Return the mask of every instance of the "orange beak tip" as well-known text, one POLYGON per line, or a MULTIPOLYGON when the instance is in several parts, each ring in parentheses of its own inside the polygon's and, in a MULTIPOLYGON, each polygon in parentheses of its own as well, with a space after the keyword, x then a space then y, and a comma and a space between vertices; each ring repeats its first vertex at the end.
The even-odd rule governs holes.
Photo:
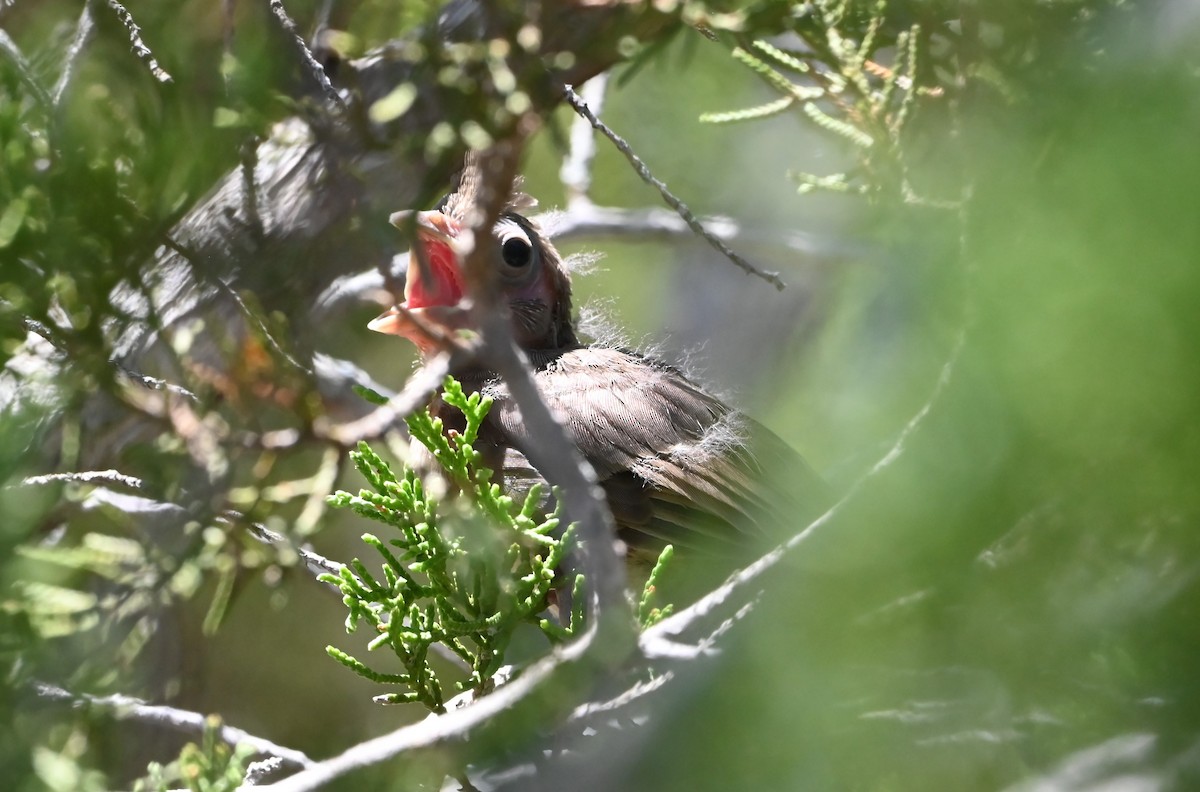
POLYGON ((403 324, 403 316, 401 312, 395 308, 392 308, 369 322, 367 328, 373 331, 386 334, 400 335, 403 324))

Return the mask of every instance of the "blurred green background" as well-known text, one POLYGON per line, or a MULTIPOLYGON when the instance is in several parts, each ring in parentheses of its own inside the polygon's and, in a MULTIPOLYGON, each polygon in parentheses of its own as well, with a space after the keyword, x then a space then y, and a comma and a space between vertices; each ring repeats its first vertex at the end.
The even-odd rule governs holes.
MULTIPOLYGON (((699 114, 767 102, 778 94, 729 57, 729 47, 685 29, 626 82, 610 84, 603 116, 697 213, 729 215, 744 229, 734 246, 790 284, 782 293, 741 273, 697 240, 571 240, 563 250, 604 254, 592 271, 576 276, 577 304, 592 303, 631 343, 679 360, 783 437, 843 493, 887 454, 910 419, 929 408, 898 454, 768 580, 760 605, 677 697, 665 700, 654 728, 625 730, 566 769, 548 769, 545 788, 636 789, 1192 789, 1200 785, 1200 485, 1200 16, 1186 1, 1151 3, 893 3, 894 18, 986 18, 980 39, 993 49, 959 57, 974 69, 927 75, 954 90, 920 105, 904 154, 913 195, 798 194, 789 170, 827 174, 854 166, 854 152, 797 111, 747 125, 700 125, 699 114), (786 233, 806 233, 807 253, 780 243, 786 233)), ((27 226, 0 247, 8 310, 56 293, 33 288, 28 261, 49 262, 80 295, 61 298, 100 313, 110 285, 130 271, 121 250, 80 248, 79 240, 150 241, 236 162, 245 128, 213 125, 217 108, 230 105, 281 118, 290 75, 263 10, 239 3, 233 89, 221 81, 221 18, 213 3, 128 4, 177 87, 161 90, 149 80, 113 19, 104 19, 60 123, 74 166, 43 176, 20 82, 6 62, 1 70, 5 202, 24 196, 47 227, 27 226), (115 193, 132 196, 140 211, 114 210, 115 193)), ((211 640, 199 634, 214 582, 178 605, 142 660, 76 681, 97 692, 174 693, 171 704, 221 716, 243 729, 322 758, 420 715, 372 705, 377 689, 326 658, 326 643, 361 652, 364 639, 343 635, 343 607, 304 575, 264 562, 268 571, 243 577, 225 623, 211 640), (155 668, 182 681, 165 687, 155 668)), ((56 501, 11 487, 21 476, 45 471, 28 443, 36 420, 70 408, 89 387, 85 371, 59 383, 39 411, 0 415, 0 505, 9 673, 0 748, 10 789, 126 788, 149 759, 170 760, 180 738, 35 702, 14 683, 33 677, 67 679, 87 653, 110 651, 110 636, 47 639, 14 616, 28 580, 86 586, 63 571, 13 554, 16 546, 43 542, 56 501)), ((51 83, 79 5, 44 1, 0 9, 0 22, 51 83)), ((370 306, 323 332, 322 350, 349 358, 394 388, 412 371, 412 354, 395 339, 367 333, 370 306)), ((604 206, 649 207, 659 200, 608 144, 599 140, 591 199, 604 206)), ((560 148, 543 132, 526 156, 527 189, 548 208, 563 204, 560 148)), ((366 40, 408 23, 392 3, 362 2, 333 20, 366 40)), ((361 553, 357 518, 335 513, 311 540, 319 551, 342 560, 361 553)), ((399 789, 408 772, 390 765, 340 782, 340 789, 399 789)), ((4 354, 11 366, 24 332, 6 323, 4 354)), ((312 19, 317 3, 288 3, 296 19, 312 19)), ((284 527, 296 508, 275 515, 284 527)))

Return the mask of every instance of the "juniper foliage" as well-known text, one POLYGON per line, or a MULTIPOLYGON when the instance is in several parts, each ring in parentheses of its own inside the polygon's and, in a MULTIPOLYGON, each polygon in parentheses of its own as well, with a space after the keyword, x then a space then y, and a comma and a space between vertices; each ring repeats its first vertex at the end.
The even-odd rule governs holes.
POLYGON ((535 624, 554 642, 572 636, 582 620, 583 576, 574 578, 574 608, 562 626, 547 615, 558 566, 575 541, 573 525, 560 531, 559 509, 543 517, 536 512, 542 493, 536 485, 520 503, 503 492, 473 446, 492 402, 478 393, 466 395, 457 380, 446 378, 442 399, 462 412, 467 422, 464 432, 446 431, 442 421, 422 409, 407 419, 410 434, 430 451, 445 473, 427 484, 410 465, 399 474, 364 442, 351 455, 355 466, 371 486, 356 494, 340 491, 329 497, 333 507, 348 508, 391 529, 384 538, 366 532, 361 539, 376 552, 380 572, 373 572, 359 559, 325 579, 341 588, 348 611, 346 630, 352 633, 364 622, 379 634, 367 645, 371 651, 388 647, 400 662, 401 672, 380 672, 334 646, 326 649, 333 658, 369 680, 402 687, 402 691, 377 697, 381 703, 420 702, 435 713, 444 710, 446 684, 431 659, 431 646, 439 643, 463 661, 470 670, 467 678, 456 683, 458 689, 487 693, 504 660, 505 650, 521 625, 535 624))

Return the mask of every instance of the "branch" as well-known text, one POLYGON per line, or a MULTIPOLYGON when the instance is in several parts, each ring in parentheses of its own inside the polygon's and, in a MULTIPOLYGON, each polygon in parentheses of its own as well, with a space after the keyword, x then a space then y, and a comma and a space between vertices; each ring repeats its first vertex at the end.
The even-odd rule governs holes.
POLYGON ((725 583, 690 606, 666 619, 643 633, 639 639, 639 646, 646 657, 679 657, 682 652, 701 653, 707 645, 707 639, 694 647, 682 646, 672 638, 680 635, 724 605, 734 593, 751 583, 777 564, 785 556, 839 516, 846 505, 858 496, 865 484, 894 463, 904 452, 907 441, 920 426, 950 383, 955 366, 965 345, 966 333, 965 327, 959 334, 951 351, 927 400, 904 426, 891 447, 875 464, 855 481, 838 501, 801 531, 748 566, 731 576, 725 583))
MULTIPOLYGON (((590 204, 591 169, 596 152, 594 129, 583 114, 577 114, 570 128, 568 152, 560 169, 560 179, 566 190, 568 210, 576 204, 590 204)), ((582 100, 597 115, 601 112, 608 81, 608 73, 603 73, 586 82, 582 88, 582 100)))
POLYGON ((627 142, 599 120, 571 88, 566 86, 564 95, 567 102, 597 130, 606 136, 623 154, 644 181, 657 189, 667 204, 672 207, 694 232, 708 241, 711 245, 744 271, 774 285, 778 291, 786 287, 778 273, 759 270, 731 249, 720 239, 708 231, 685 204, 672 193, 662 181, 653 176, 648 167, 634 152, 627 142))
MULTIPOLYGON (((536 716, 541 722, 553 708, 561 705, 561 691, 570 689, 563 678, 583 664, 596 640, 597 626, 594 622, 579 640, 534 663, 521 676, 468 706, 430 717, 419 723, 403 727, 386 735, 359 743, 335 757, 320 762, 281 782, 257 788, 278 792, 308 792, 350 772, 375 765, 412 751, 434 748, 449 742, 461 746, 473 731, 487 729, 487 737, 501 739, 507 732, 501 717, 507 715, 514 724, 536 716)), ((480 737, 479 744, 490 743, 489 739, 480 737)))
MULTIPOLYGON (((95 707, 110 714, 117 720, 129 720, 167 728, 198 738, 202 737, 209 725, 209 718, 201 714, 164 705, 151 705, 139 699, 119 694, 101 697, 84 694, 75 694, 51 684, 37 682, 32 685, 39 699, 61 703, 70 703, 74 708, 95 707)), ((315 762, 302 752, 281 746, 232 726, 222 725, 218 732, 221 740, 231 746, 251 745, 257 752, 275 757, 290 765, 301 768, 313 767, 315 762)))
POLYGON ((601 701, 587 702, 576 707, 569 719, 569 723, 588 722, 599 716, 611 716, 637 701, 662 689, 676 678, 675 672, 669 670, 655 676, 649 680, 640 679, 631 687, 614 697, 601 701))
MULTIPOLYGON (((141 374, 115 361, 109 361, 109 365, 115 371, 149 390, 169 392, 195 402, 199 401, 197 396, 188 389, 161 379, 141 374)), ((42 338, 52 347, 69 359, 72 355, 67 340, 63 338, 52 328, 41 322, 29 317, 22 317, 22 323, 25 330, 42 338)))
POLYGON ((427 403, 429 399, 440 387, 453 365, 461 360, 466 353, 460 350, 442 352, 427 361, 407 381, 402 391, 364 417, 348 423, 334 424, 318 419, 313 428, 317 436, 347 448, 356 446, 358 442, 378 438, 391 429, 406 416, 427 403))
MULTIPOLYGON (((341 754, 267 788, 279 792, 305 792, 354 770, 373 765, 407 752, 465 740, 473 730, 489 727, 497 736, 506 733, 500 717, 536 713, 543 721, 554 707, 564 705, 560 692, 576 686, 550 682, 578 672, 590 675, 591 647, 603 646, 605 658, 613 656, 612 641, 619 631, 632 632, 632 619, 614 617, 624 599, 623 571, 612 545, 613 525, 595 476, 576 451, 540 397, 527 366, 512 340, 508 316, 502 305, 490 256, 497 254, 491 245, 475 244, 463 262, 475 322, 482 332, 483 343, 480 358, 504 378, 532 434, 545 440, 534 451, 530 461, 544 471, 550 481, 564 486, 564 507, 570 519, 579 523, 581 536, 588 542, 587 573, 595 591, 594 615, 582 637, 532 665, 521 677, 462 709, 449 712, 358 745, 341 754)), ((473 240, 487 239, 508 198, 517 169, 522 135, 497 145, 481 158, 483 177, 471 230, 473 240)), ((434 360, 448 365, 451 354, 443 351, 434 360)), ((411 381, 404 393, 414 389, 411 381)))
MULTIPOLYGON (((260 523, 247 519, 245 515, 233 510, 229 510, 217 518, 217 522, 228 525, 244 525, 255 538, 266 544, 288 548, 297 554, 314 578, 322 574, 338 575, 345 565, 329 559, 307 548, 298 546, 288 537, 272 530, 260 523)), ((336 586, 331 586, 333 590, 340 594, 336 586)))
POLYGON ((251 237, 258 245, 262 244, 265 238, 264 226, 259 211, 258 186, 257 182, 258 148, 260 141, 257 136, 252 135, 241 143, 239 154, 241 159, 243 201, 242 210, 251 237))
POLYGON ((299 35, 297 27, 288 15, 281 0, 270 0, 270 9, 291 41, 308 73, 320 89, 327 102, 338 111, 344 113, 347 109, 345 102, 330 81, 323 68, 316 60, 303 38, 299 35))
POLYGON ((138 478, 123 474, 114 469, 99 471, 70 472, 30 476, 22 480, 21 484, 25 486, 37 486, 60 482, 68 482, 88 484, 98 482, 102 482, 122 485, 135 490, 141 490, 144 482, 138 478))
POLYGON ((507 306, 502 303, 493 257, 499 254, 493 245, 478 244, 479 240, 491 239, 491 232, 507 201, 519 166, 520 144, 524 137, 520 134, 513 140, 500 143, 479 157, 483 177, 471 230, 475 243, 463 264, 472 301, 472 320, 483 332, 483 362, 506 382, 531 437, 539 440, 520 450, 551 485, 561 487, 566 522, 578 522, 578 534, 585 549, 584 570, 594 600, 592 618, 604 636, 602 643, 621 642, 631 637, 632 623, 625 597, 625 578, 623 562, 614 550, 615 525, 594 471, 578 451, 542 399, 525 358, 513 340, 507 306))
POLYGON ((66 54, 62 71, 55 86, 53 94, 53 104, 56 109, 61 106, 66 91, 74 74, 74 68, 82 52, 93 34, 95 26, 92 10, 94 0, 85 0, 83 9, 76 25, 75 34, 66 54))
POLYGON ((29 89, 38 103, 45 109, 52 107, 52 101, 50 97, 33 74, 30 65, 15 42, 4 30, 0 28, 0 49, 14 65, 21 80, 29 89))
MULTIPOLYGON (((584 198, 569 199, 565 211, 551 210, 529 217, 556 243, 568 240, 611 238, 642 240, 659 239, 675 241, 694 240, 695 234, 675 212, 658 207, 632 208, 599 206, 584 198)), ((803 231, 785 231, 745 226, 733 218, 722 216, 708 216, 700 219, 712 234, 728 242, 738 242, 768 250, 787 250, 815 259, 837 259, 854 255, 856 251, 854 243, 803 231)), ((381 296, 388 295, 386 281, 378 267, 336 279, 314 302, 315 321, 327 321, 367 302, 371 304, 391 304, 381 296)), ((395 268, 402 272, 410 253, 397 254, 395 268)), ((576 188, 567 185, 568 192, 576 188)))
MULTIPOLYGON (((654 207, 639 209, 598 206, 586 200, 575 200, 562 212, 547 212, 532 218, 544 227, 555 240, 583 237, 694 238, 695 234, 686 221, 674 212, 654 207)), ((712 236, 725 241, 742 241, 762 247, 778 247, 816 258, 840 257, 852 253, 851 246, 835 240, 800 231, 782 232, 766 229, 748 228, 731 218, 720 216, 708 216, 701 221, 712 236)))
MULTIPOLYGON (((311 368, 301 363, 286 350, 268 327, 260 314, 252 310, 246 303, 239 292, 219 278, 215 278, 213 283, 234 302, 244 316, 259 332, 267 343, 276 354, 296 371, 311 377, 313 373, 311 368)), ((261 223, 259 227, 261 234, 261 223)))
MULTIPOLYGON (((303 58, 322 85, 331 110, 277 123, 258 149, 255 188, 265 239, 257 244, 252 227, 241 217, 248 198, 243 166, 231 171, 172 229, 171 236, 187 243, 188 256, 167 244, 143 270, 150 297, 132 303, 115 333, 120 342, 114 356, 125 360, 145 354, 165 336, 151 333, 136 317, 158 310, 168 330, 196 316, 217 325, 227 321, 224 295, 200 279, 184 259, 190 259, 211 278, 219 278, 235 289, 253 288, 267 313, 278 309, 294 317, 297 305, 316 305, 316 297, 335 279, 361 270, 366 263, 388 261, 397 251, 397 240, 378 233, 378 223, 399 205, 414 205, 436 184, 448 183, 454 157, 395 156, 410 142, 425 140, 458 100, 455 91, 438 82, 438 72, 404 57, 404 45, 397 42, 339 66, 339 81, 351 86, 356 118, 403 83, 411 83, 420 99, 409 112, 388 123, 330 123, 329 114, 343 102, 298 37, 281 0, 271 0, 272 17, 290 33, 303 58)), ((532 111, 545 116, 562 100, 561 91, 537 89, 548 80, 580 83, 620 61, 624 41, 658 39, 679 24, 677 15, 626 4, 599 6, 572 0, 547 0, 539 5, 540 46, 530 49, 514 44, 507 53, 508 71, 534 81, 527 87, 532 111), (571 52, 570 63, 555 54, 571 52)), ((474 0, 450 0, 434 29, 416 33, 409 41, 479 42, 480 38, 512 36, 485 4, 474 0)), ((461 124, 475 112, 488 128, 492 109, 482 106, 462 108, 461 124)), ((304 342, 318 325, 295 318, 304 342)))
POLYGON ((107 4, 116 14, 128 33, 132 49, 135 55, 146 64, 152 75, 161 83, 173 83, 172 77, 164 70, 160 66, 150 50, 141 38, 141 30, 127 9, 118 0, 107 0, 107 4))

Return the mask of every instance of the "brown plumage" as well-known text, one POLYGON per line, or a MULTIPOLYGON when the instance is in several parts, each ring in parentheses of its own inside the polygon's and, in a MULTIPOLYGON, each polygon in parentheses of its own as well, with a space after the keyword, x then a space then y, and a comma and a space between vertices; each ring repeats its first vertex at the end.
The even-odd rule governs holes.
MULTIPOLYGON (((556 249, 520 211, 532 203, 519 193, 492 231, 500 252, 495 258, 501 288, 508 301, 514 337, 530 359, 541 395, 596 471, 621 534, 633 549, 654 551, 667 541, 681 548, 706 548, 739 559, 771 538, 778 539, 801 527, 821 509, 826 499, 822 482, 793 450, 767 430, 704 391, 675 368, 627 350, 581 344, 572 318, 570 277, 556 249)), ((370 323, 373 330, 409 337, 428 355, 434 344, 406 315, 450 329, 466 326, 463 284, 456 241, 470 208, 477 176, 469 163, 459 185, 436 210, 417 214, 418 239, 426 266, 410 266, 402 310, 393 309, 370 323)), ((477 444, 491 467, 502 470, 507 487, 520 492, 541 478, 522 453, 539 439, 528 434, 504 383, 486 371, 473 369, 454 372, 467 389, 479 389, 496 400, 477 444)))

